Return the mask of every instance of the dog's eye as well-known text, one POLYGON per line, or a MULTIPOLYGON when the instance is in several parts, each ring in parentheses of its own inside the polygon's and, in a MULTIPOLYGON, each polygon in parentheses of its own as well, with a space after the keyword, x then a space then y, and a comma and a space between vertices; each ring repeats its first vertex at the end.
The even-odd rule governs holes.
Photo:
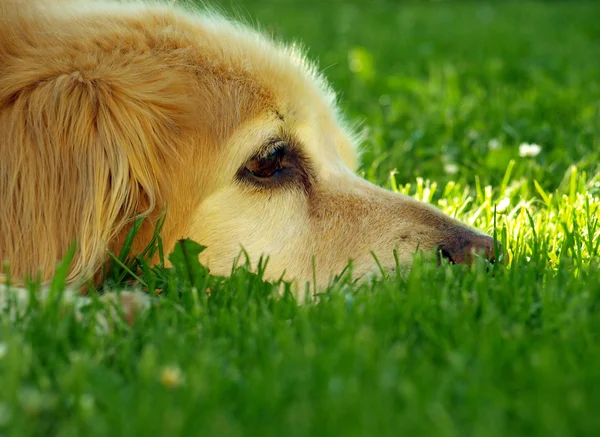
POLYGON ((264 155, 256 157, 247 163, 246 168, 252 175, 258 178, 269 178, 280 172, 283 168, 282 162, 284 155, 284 148, 280 146, 271 149, 264 155))

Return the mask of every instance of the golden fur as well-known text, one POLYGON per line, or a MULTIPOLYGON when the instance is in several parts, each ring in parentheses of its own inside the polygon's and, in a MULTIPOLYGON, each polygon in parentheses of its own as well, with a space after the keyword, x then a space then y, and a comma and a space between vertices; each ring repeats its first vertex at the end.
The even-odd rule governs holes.
POLYGON ((336 108, 335 97, 322 77, 295 50, 276 43, 257 32, 214 15, 196 13, 165 4, 74 1, 0 0, 0 260, 8 262, 12 276, 19 278, 39 274, 44 281, 51 277, 56 263, 75 240, 78 246, 68 281, 73 282, 93 277, 98 281, 109 250, 117 251, 135 216, 148 216, 137 242, 137 251, 146 244, 161 213, 167 211, 162 237, 167 252, 179 238, 189 237, 209 247, 200 257, 216 274, 227 274, 243 246, 254 263, 262 253, 270 256, 266 276, 312 280, 314 264, 318 282, 323 285, 352 258, 357 275, 367 274, 376 268, 370 251, 374 251, 385 268, 394 268, 393 249, 397 249, 401 263, 408 266, 416 247, 428 251, 440 247, 454 262, 468 262, 471 249, 482 249, 491 257, 492 240, 425 204, 372 185, 354 174, 358 164, 356 141, 336 108), (295 170, 298 174, 281 183, 251 182, 239 172, 276 137, 298 153, 295 170))

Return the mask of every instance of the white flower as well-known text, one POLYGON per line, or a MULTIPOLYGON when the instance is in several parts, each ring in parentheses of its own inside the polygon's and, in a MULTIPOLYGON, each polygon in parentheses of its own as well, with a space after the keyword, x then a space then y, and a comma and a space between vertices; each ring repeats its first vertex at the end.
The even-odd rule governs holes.
POLYGON ((184 383, 184 379, 183 374, 179 367, 175 366, 167 366, 162 369, 160 376, 160 380, 163 386, 167 388, 174 388, 179 386, 184 383))
POLYGON ((456 164, 452 163, 448 163, 444 165, 444 170, 449 174, 456 174, 458 171, 458 167, 456 164))
POLYGON ((496 207, 496 211, 500 213, 500 212, 504 212, 510 205, 510 199, 507 197, 505 197, 498 203, 496 207))
POLYGON ((491 150, 496 150, 500 148, 501 146, 499 139, 493 138, 488 141, 488 148, 491 150))
POLYGON ((526 143, 522 143, 519 147, 519 153, 520 157, 535 157, 541 152, 542 148, 538 144, 532 143, 533 144, 526 143))

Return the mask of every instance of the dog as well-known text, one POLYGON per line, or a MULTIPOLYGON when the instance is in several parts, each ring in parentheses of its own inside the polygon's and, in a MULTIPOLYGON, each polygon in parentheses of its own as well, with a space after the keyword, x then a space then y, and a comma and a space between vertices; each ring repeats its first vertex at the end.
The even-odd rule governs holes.
POLYGON ((214 274, 227 275, 242 248, 254 265, 262 255, 269 256, 264 278, 326 283, 352 261, 354 276, 367 276, 378 271, 373 254, 384 269, 409 268, 415 251, 436 252, 453 263, 470 263, 477 252, 493 261, 495 240, 427 204, 373 185, 355 174, 359 164, 358 137, 338 109, 335 94, 321 74, 297 49, 279 43, 259 32, 214 14, 191 11, 172 4, 75 0, 0 0, 0 260, 6 262, 12 278, 40 277, 44 282, 52 278, 56 265, 75 241, 77 247, 67 280, 71 285, 91 279, 101 285, 109 251, 118 253, 135 218, 146 217, 132 249, 140 252, 151 238, 158 220, 166 214, 160 237, 167 252, 182 238, 192 239, 208 247, 199 258, 214 274))

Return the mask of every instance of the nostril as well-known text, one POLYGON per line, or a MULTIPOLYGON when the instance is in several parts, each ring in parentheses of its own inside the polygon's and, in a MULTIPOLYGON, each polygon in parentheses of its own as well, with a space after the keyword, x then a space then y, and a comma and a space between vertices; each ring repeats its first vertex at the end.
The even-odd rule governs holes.
MULTIPOLYGON (((444 243, 439 245, 437 249, 438 259, 438 265, 443 258, 448 259, 453 264, 471 264, 475 257, 483 257, 490 263, 498 262, 496 259, 494 239, 486 235, 478 234, 470 231, 466 231, 450 236, 444 243)), ((502 253, 498 252, 499 256, 502 253)))
POLYGON ((455 263, 449 251, 447 250, 442 246, 438 246, 436 253, 437 257, 438 265, 441 265, 442 259, 444 259, 448 260, 450 264, 455 264, 455 263))

